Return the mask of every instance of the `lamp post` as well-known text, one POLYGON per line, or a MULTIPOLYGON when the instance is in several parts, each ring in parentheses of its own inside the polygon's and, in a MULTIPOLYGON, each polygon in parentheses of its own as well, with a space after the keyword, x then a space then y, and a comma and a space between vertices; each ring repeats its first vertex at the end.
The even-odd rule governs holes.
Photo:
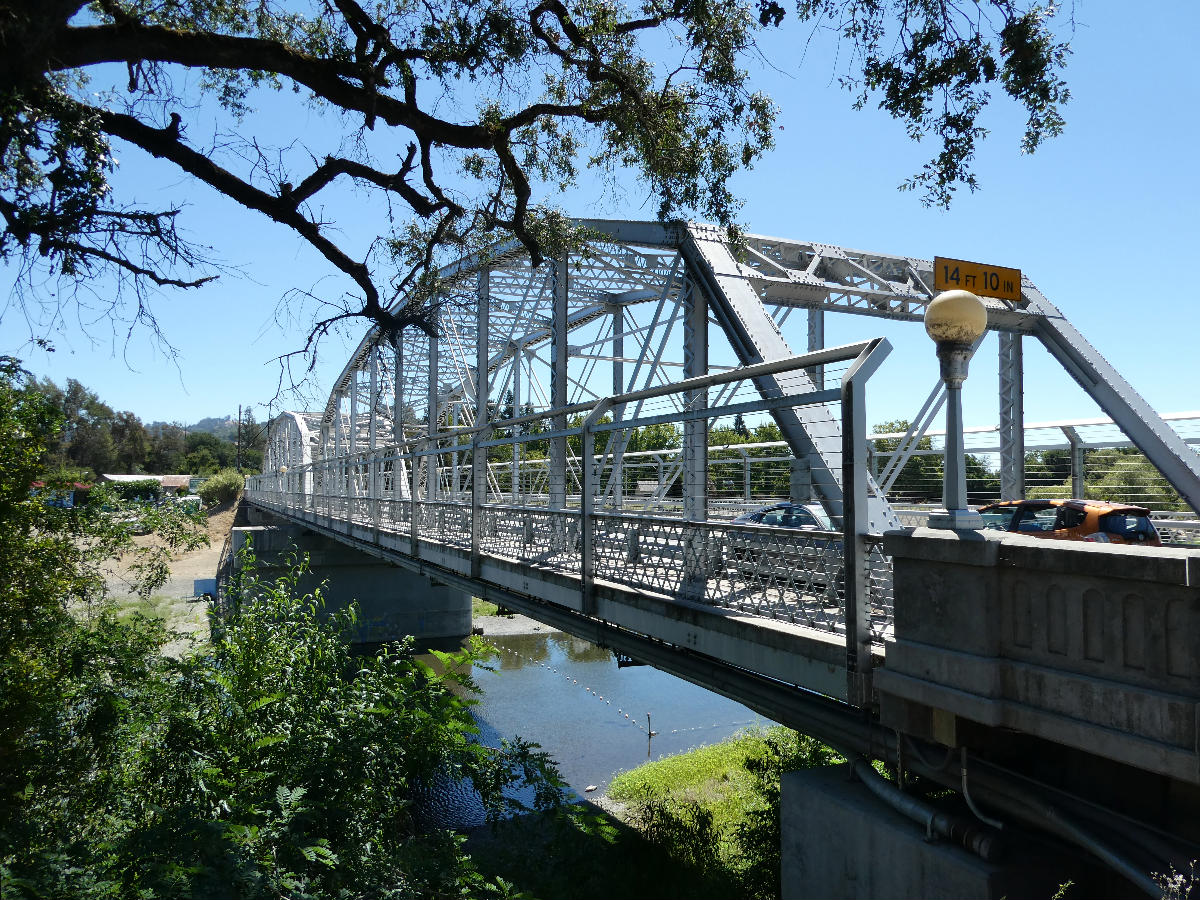
POLYGON ((927 523, 932 528, 962 530, 981 529, 984 524, 980 515, 968 508, 967 499, 961 400, 961 387, 966 378, 974 344, 985 332, 987 324, 986 308, 977 296, 965 290, 952 290, 938 294, 926 309, 924 320, 926 331, 936 344, 941 376, 947 390, 947 407, 944 467, 943 509, 932 512, 927 523))

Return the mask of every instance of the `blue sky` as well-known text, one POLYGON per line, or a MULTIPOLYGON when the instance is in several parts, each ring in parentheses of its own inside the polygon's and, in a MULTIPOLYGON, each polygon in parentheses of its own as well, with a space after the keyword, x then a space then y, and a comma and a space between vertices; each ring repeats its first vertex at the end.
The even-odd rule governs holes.
MULTIPOLYGON (((930 210, 895 187, 936 150, 932 144, 911 144, 901 125, 875 109, 853 111, 850 96, 836 86, 831 43, 819 36, 806 48, 795 23, 763 41, 778 71, 764 67, 755 77, 782 107, 777 149, 752 171, 738 176, 734 188, 746 200, 740 218, 755 232, 925 258, 942 255, 1020 267, 1155 408, 1166 413, 1200 408, 1196 307, 1200 289, 1191 272, 1200 240, 1196 113, 1200 76, 1192 61, 1200 7, 1189 3, 1155 4, 1156 15, 1132 16, 1124 3, 1079 2, 1068 78, 1074 98, 1066 108, 1067 131, 1031 156, 1020 155, 1021 111, 999 99, 983 121, 993 132, 976 155, 980 192, 960 195, 950 211, 930 210)), ((67 319, 48 334, 58 351, 49 355, 28 346, 29 328, 10 302, 0 316, 0 353, 18 354, 36 374, 81 380, 117 410, 129 409, 145 420, 189 421, 236 412, 238 402, 261 404, 273 397, 280 376, 276 357, 301 346, 304 323, 277 318, 278 301, 288 290, 341 291, 346 287, 327 264, 290 234, 126 148, 121 155, 120 184, 148 202, 184 195, 190 232, 236 270, 197 292, 162 294, 153 301, 162 328, 180 353, 171 363, 141 331, 129 341, 106 320, 67 319)), ((884 334, 897 348, 869 390, 870 420, 911 417, 937 376, 932 347, 919 327, 838 315, 827 322, 828 343, 884 334)), ((1027 342, 1026 413, 1028 421, 1096 415, 1096 409, 1040 349, 1027 342)), ((646 194, 631 184, 626 198, 599 200, 599 187, 587 181, 558 203, 575 215, 650 219, 655 211, 636 202, 646 194)), ((995 349, 988 343, 976 358, 964 395, 966 425, 995 423, 995 349)), ((326 390, 361 331, 327 342, 314 382, 314 396, 326 390)), ((372 221, 384 212, 347 196, 342 209, 349 235, 372 233, 372 221)), ((311 128, 327 127, 313 115, 311 128)), ((11 272, 1 286, 8 295, 11 272)))

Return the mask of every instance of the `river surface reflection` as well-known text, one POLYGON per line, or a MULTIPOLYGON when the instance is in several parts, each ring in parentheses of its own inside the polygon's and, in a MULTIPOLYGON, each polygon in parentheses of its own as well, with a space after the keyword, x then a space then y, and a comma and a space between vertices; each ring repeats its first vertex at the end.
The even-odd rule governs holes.
MULTIPOLYGON (((644 762, 720 741, 747 728, 774 724, 742 705, 649 666, 618 667, 612 652, 562 632, 490 636, 484 639, 498 651, 487 667, 475 666, 473 676, 483 693, 473 709, 484 743, 497 747, 501 738, 517 736, 537 743, 555 759, 566 783, 580 796, 591 785, 603 793, 614 775, 644 762)), ((482 809, 470 800, 470 790, 443 786, 432 799, 436 819, 453 827, 468 827, 482 822, 482 809)))

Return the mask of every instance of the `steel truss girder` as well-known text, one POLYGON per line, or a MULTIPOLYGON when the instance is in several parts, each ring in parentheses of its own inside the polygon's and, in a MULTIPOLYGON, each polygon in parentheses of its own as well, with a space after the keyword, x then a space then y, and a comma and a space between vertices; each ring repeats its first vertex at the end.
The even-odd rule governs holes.
MULTIPOLYGON (((708 295, 710 304, 743 366, 785 358, 793 354, 732 255, 721 234, 711 227, 691 225, 683 251, 692 273, 708 295)), ((834 517, 840 519, 843 514, 843 493, 839 460, 843 451, 840 425, 825 406, 807 406, 775 410, 773 416, 796 456, 808 462, 813 485, 834 517)), ((814 394, 815 385, 806 373, 800 371, 758 379, 755 383, 763 397, 814 394)), ((877 532, 901 527, 901 523, 881 494, 877 491, 867 515, 869 530, 877 532)))
MULTIPOLYGON (((577 220, 594 238, 584 253, 572 254, 568 331, 605 316, 616 302, 636 303, 670 289, 677 304, 684 280, 700 281, 717 320, 745 361, 762 357, 728 314, 729 303, 721 299, 731 289, 744 313, 758 304, 780 309, 824 310, 918 322, 933 296, 931 262, 920 258, 864 252, 826 244, 747 235, 736 259, 726 248, 722 231, 680 223, 577 220), (719 269, 704 264, 700 246, 725 250, 719 269), (690 254, 688 272, 674 273, 679 253, 690 254)), ((511 364, 519 350, 550 340, 552 315, 536 315, 551 291, 550 269, 533 270, 520 246, 511 241, 492 250, 468 256, 441 270, 447 287, 442 313, 458 344, 470 348, 469 359, 442 353, 437 409, 454 398, 473 398, 477 383, 475 346, 482 340, 489 344, 488 371, 511 364), (483 336, 477 332, 475 317, 475 274, 485 267, 491 275, 491 327, 483 336)), ((1026 278, 1020 305, 985 299, 989 330, 1035 336, 1159 469, 1194 509, 1200 510, 1200 456, 1176 435, 1026 278)), ((342 407, 351 394, 368 395, 368 374, 379 337, 374 331, 364 338, 333 387, 323 415, 323 436, 344 448, 369 443, 370 423, 345 420, 342 407)), ((396 392, 411 405, 427 367, 428 344, 423 335, 404 335, 405 372, 396 392)), ((1001 419, 1010 423, 1009 435, 1019 434, 1019 362, 1002 362, 1001 419)), ((831 435, 816 434, 824 425, 807 421, 789 429, 793 446, 803 452, 831 435)), ((827 477, 815 471, 814 480, 834 510, 839 500, 835 466, 827 477)), ((401 401, 391 405, 391 428, 377 422, 375 434, 401 441, 401 401)), ((761 327, 761 339, 786 347, 773 325, 761 327)), ((784 388, 796 394, 807 391, 802 375, 784 388)), ((373 401, 369 416, 388 416, 373 401)), ((1009 443, 1006 454, 1015 459, 1017 443, 1009 443)), ((1021 489, 1007 477, 1009 493, 1021 489)), ((1005 342, 1010 350, 1020 342, 1005 342)))

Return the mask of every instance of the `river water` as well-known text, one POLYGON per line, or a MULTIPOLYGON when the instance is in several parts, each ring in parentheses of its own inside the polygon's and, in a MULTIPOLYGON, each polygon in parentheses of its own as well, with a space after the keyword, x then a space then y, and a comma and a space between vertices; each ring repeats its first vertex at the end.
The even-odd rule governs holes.
MULTIPOLYGON (((498 747, 501 738, 517 736, 537 743, 552 756, 573 793, 583 796, 590 786, 603 793, 614 775, 644 762, 720 741, 752 726, 768 727, 773 723, 740 704, 646 665, 619 668, 612 652, 561 632, 545 631, 529 634, 495 635, 484 638, 498 653, 486 666, 475 666, 472 675, 483 692, 473 710, 485 744, 498 747)), ((465 786, 442 786, 432 799, 434 818, 451 827, 468 827, 482 823, 483 811, 465 786)))

